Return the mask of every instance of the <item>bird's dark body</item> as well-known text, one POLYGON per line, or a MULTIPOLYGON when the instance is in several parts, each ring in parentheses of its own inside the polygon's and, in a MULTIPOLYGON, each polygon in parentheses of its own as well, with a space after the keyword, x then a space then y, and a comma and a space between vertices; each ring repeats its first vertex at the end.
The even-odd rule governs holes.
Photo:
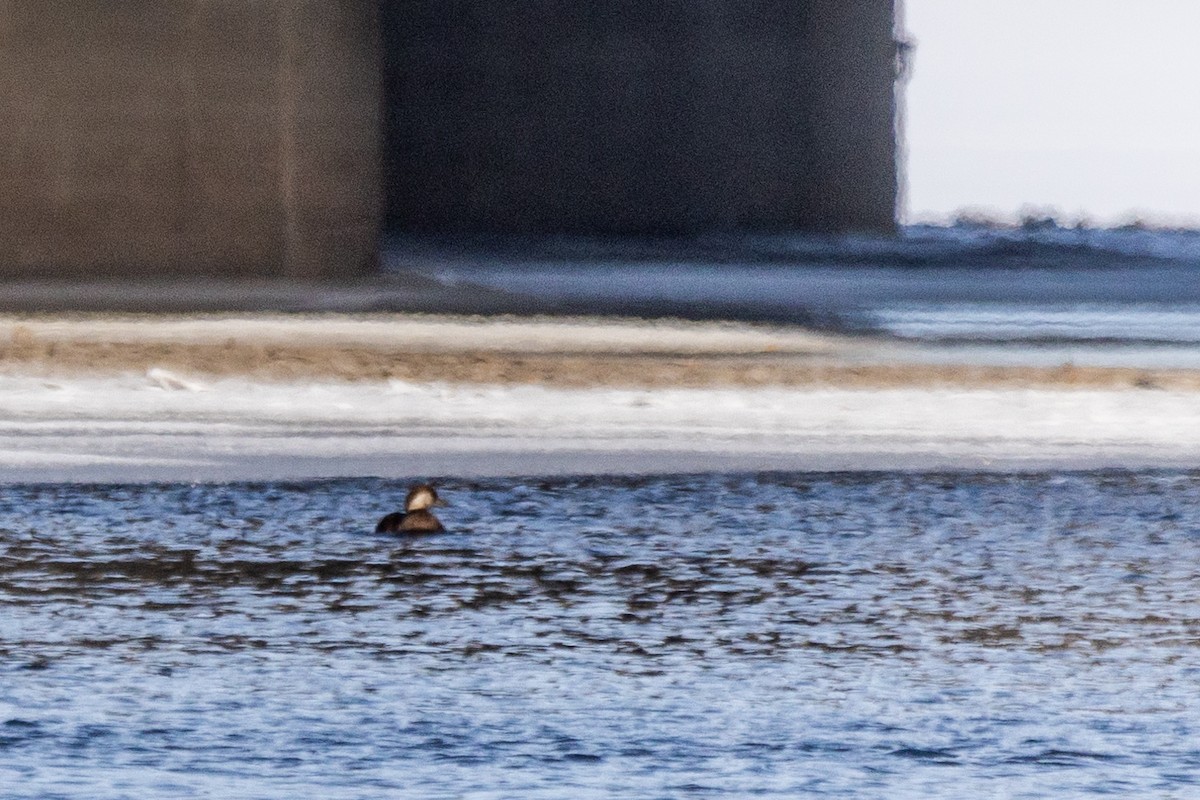
POLYGON ((444 528, 438 519, 428 511, 419 510, 406 513, 396 512, 385 515, 377 524, 376 533, 434 533, 443 532, 444 528))
POLYGON ((378 522, 375 531, 377 533, 396 533, 400 532, 400 526, 405 516, 404 512, 394 512, 386 515, 378 522))

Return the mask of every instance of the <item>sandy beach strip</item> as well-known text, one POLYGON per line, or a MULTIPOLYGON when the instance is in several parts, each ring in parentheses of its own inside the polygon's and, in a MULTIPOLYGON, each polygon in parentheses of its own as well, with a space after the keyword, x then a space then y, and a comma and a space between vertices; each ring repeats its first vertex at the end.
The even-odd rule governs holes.
POLYGON ((881 340, 784 327, 731 323, 597 319, 345 314, 259 315, 32 315, 0 317, 0 374, 56 376, 144 373, 156 369, 198 378, 240 377, 266 381, 389 381, 611 388, 801 387, 890 388, 909 387, 994 388, 1125 388, 1200 391, 1200 370, 1119 366, 932 363, 922 359, 919 348, 881 340))

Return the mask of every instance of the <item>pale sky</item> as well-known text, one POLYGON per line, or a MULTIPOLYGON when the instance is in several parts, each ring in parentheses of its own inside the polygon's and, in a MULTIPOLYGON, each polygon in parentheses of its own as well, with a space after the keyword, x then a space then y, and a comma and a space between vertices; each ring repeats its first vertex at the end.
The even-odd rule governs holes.
POLYGON ((962 208, 980 208, 1011 218, 1025 207, 1052 208, 1068 219, 1085 216, 1097 223, 1118 223, 1139 216, 1153 222, 1200 224, 1200 0, 905 0, 908 33, 917 43, 907 95, 907 220, 944 217, 962 208))

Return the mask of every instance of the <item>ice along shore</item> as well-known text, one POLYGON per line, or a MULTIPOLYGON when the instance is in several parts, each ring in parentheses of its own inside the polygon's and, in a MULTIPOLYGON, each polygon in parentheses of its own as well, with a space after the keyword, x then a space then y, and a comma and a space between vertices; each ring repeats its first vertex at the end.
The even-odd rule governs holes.
POLYGON ((1200 375, 1189 370, 933 363, 892 342, 754 325, 616 320, 323 314, 319 315, 15 316, 0 319, 0 479, 7 481, 204 481, 294 479, 345 476, 503 476, 749 470, 1010 470, 1200 466, 1200 375))

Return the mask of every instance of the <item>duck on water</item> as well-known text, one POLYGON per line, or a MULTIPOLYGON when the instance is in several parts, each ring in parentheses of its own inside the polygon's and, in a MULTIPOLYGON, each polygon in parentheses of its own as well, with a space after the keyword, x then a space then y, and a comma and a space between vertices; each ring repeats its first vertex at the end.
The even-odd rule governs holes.
POLYGON ((403 512, 394 512, 386 515, 377 523, 375 533, 435 533, 444 531, 442 524, 429 509, 436 506, 447 506, 445 502, 440 499, 435 489, 426 483, 412 488, 406 497, 403 512))

